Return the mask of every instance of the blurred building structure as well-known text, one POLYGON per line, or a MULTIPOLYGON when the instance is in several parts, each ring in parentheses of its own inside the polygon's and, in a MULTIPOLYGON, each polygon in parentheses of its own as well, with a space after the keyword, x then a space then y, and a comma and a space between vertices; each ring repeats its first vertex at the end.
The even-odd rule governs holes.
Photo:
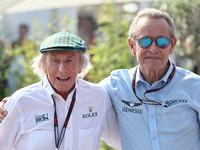
MULTIPOLYGON (((72 33, 80 35, 89 45, 91 42, 93 37, 92 33, 96 28, 96 23, 102 2, 107 2, 106 0, 78 0, 74 1, 58 0, 6 0, 0 0, 0 34, 5 36, 7 38, 12 42, 18 38, 18 29, 20 24, 24 24, 28 25, 29 29, 28 38, 35 33, 34 26, 33 20, 36 20, 44 25, 42 26, 49 25, 47 24, 53 21, 51 17, 52 11, 56 11, 57 15, 61 17, 67 14, 69 15, 69 20, 73 20, 74 22, 73 28, 70 29, 72 33)), ((114 2, 118 9, 124 9, 124 11, 137 11, 139 8, 146 7, 153 1, 151 0, 142 1, 140 0, 109 0, 108 2, 114 2)), ((49 31, 43 30, 43 36, 47 35, 49 31)), ((35 40, 41 40, 42 36, 40 36, 35 40)))

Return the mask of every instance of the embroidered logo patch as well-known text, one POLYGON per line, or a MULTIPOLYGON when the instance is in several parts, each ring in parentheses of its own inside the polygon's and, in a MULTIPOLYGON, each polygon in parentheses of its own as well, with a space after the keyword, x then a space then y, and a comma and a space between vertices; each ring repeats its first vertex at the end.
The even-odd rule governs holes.
POLYGON ((176 105, 179 104, 183 104, 188 103, 188 100, 182 99, 180 99, 176 100, 169 100, 164 102, 170 106, 176 105))
POLYGON ((90 106, 88 107, 90 114, 92 112, 93 108, 94 107, 90 106))
POLYGON ((133 113, 138 114, 142 114, 142 109, 132 108, 135 107, 139 106, 142 104, 140 103, 136 103, 132 101, 127 101, 121 100, 122 102, 128 106, 130 107, 122 107, 122 111, 126 113, 133 113))
POLYGON ((98 113, 96 112, 91 112, 93 111, 93 107, 91 106, 88 107, 89 113, 83 114, 82 117, 84 119, 98 116, 98 113))
POLYGON ((140 106, 142 104, 140 103, 136 103, 132 101, 127 101, 121 100, 122 102, 131 107, 140 106))
POLYGON ((35 115, 36 124, 39 122, 50 120, 48 117, 48 113, 40 115, 35 115))

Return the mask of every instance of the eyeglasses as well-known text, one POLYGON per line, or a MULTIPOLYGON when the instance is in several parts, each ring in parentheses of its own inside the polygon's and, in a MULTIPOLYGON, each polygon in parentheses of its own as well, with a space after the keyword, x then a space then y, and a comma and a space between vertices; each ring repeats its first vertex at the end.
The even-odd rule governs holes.
MULTIPOLYGON (((153 40, 151 37, 144 37, 137 39, 139 44, 141 48, 147 48, 152 44, 153 40)), ((164 48, 168 47, 169 43, 171 40, 165 37, 157 37, 159 38, 155 39, 155 41, 158 47, 160 48, 164 48)))

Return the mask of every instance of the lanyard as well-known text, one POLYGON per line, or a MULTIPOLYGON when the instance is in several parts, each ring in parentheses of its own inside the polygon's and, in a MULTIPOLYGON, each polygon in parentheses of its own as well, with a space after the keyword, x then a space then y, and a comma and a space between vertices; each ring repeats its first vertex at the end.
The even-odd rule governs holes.
POLYGON ((163 86, 157 89, 147 90, 143 95, 143 96, 145 100, 140 99, 136 94, 135 89, 135 85, 136 75, 138 67, 136 69, 133 76, 133 80, 132 85, 134 93, 138 100, 141 102, 140 105, 142 105, 142 103, 151 105, 161 105, 165 107, 169 107, 169 105, 164 102, 156 100, 151 100, 147 98, 146 98, 145 94, 157 91, 161 89, 167 85, 171 80, 173 77, 175 73, 176 68, 175 67, 173 63, 172 66, 173 64, 173 69, 166 82, 163 86))
POLYGON ((70 118, 71 114, 76 98, 76 88, 72 97, 72 99, 68 113, 66 117, 65 122, 62 128, 60 136, 59 137, 58 130, 58 123, 57 116, 56 107, 56 103, 54 99, 53 98, 53 96, 52 99, 53 99, 54 103, 55 112, 54 113, 54 126, 55 140, 56 150, 58 150, 63 140, 65 133, 68 122, 70 118))

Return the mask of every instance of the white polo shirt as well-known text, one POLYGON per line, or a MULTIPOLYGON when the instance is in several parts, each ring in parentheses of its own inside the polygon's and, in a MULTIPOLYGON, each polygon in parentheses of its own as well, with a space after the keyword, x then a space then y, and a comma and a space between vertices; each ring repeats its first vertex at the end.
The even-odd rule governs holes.
MULTIPOLYGON (((51 95, 52 95, 56 102, 56 108, 58 120, 59 136, 63 125, 73 96, 74 90, 69 94, 66 102, 61 96, 54 92, 46 76, 45 76, 44 80, 19 90, 13 94, 5 106, 8 111, 8 115, 0 126, 0 150, 56 150, 54 131, 54 104, 51 95)), ((76 87, 76 100, 65 134, 64 138, 59 150, 99 150, 100 137, 109 144, 118 148, 121 148, 118 126, 118 121, 114 110, 106 91, 101 87, 95 84, 87 82, 77 78, 75 89, 76 87)))

